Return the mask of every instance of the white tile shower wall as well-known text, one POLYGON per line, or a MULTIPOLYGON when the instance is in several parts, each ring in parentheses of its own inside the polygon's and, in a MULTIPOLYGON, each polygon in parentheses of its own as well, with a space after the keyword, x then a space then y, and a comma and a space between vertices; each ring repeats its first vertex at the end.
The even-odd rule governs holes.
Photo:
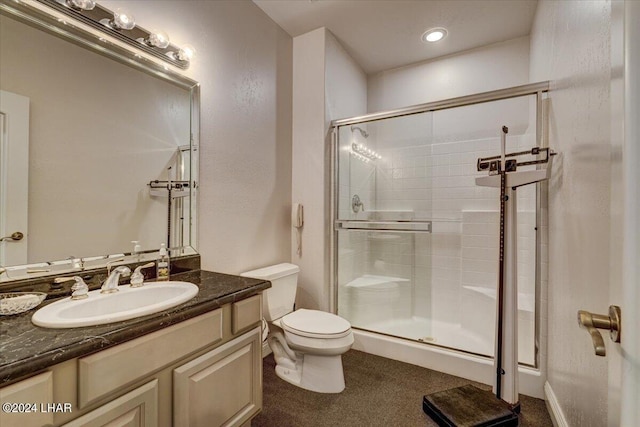
POLYGON ((378 180, 376 190, 377 207, 381 210, 412 210, 414 219, 431 219, 431 201, 432 197, 431 186, 431 151, 430 146, 424 144, 411 147, 381 150, 381 154, 384 160, 379 162, 377 170, 378 180))
POLYGON ((432 281, 432 234, 415 234, 416 241, 414 254, 415 258, 414 290, 413 307, 413 316, 426 319, 430 319, 434 316, 431 310, 431 304, 427 303, 431 298, 433 292, 432 281))
MULTIPOLYGON (((384 159, 378 163, 375 184, 377 208, 383 210, 412 210, 415 219, 434 219, 433 234, 429 239, 415 240, 415 259, 394 256, 399 249, 397 245, 370 245, 368 259, 372 268, 383 261, 386 271, 396 274, 410 274, 410 270, 414 269, 414 299, 413 316, 428 316, 443 322, 457 324, 461 323, 461 287, 464 282, 462 274, 470 275, 470 267, 481 272, 484 286, 495 285, 495 256, 491 261, 490 254, 478 249, 477 259, 463 259, 460 224, 464 210, 497 210, 499 206, 497 189, 477 187, 474 178, 483 174, 476 171, 476 159, 496 154, 499 148, 499 138, 492 138, 427 145, 428 135, 421 139, 405 129, 395 127, 401 134, 396 148, 379 149, 384 159), (430 268, 430 278, 424 278, 423 270, 430 268), (465 270, 462 263, 469 263, 465 270)), ((524 188, 518 191, 519 210, 535 210, 535 189, 524 188)), ((529 148, 534 140, 531 135, 509 136, 509 144, 513 151, 529 148)), ((468 224, 470 233, 474 227, 494 236, 492 245, 497 246, 498 226, 497 219, 493 227, 488 228, 484 225, 468 224)), ((386 124, 378 128, 378 138, 393 126, 386 124)), ((527 259, 533 249, 521 249, 521 259, 527 259)), ((391 146, 391 140, 386 137, 384 141, 378 141, 379 146, 391 146)), ((477 237, 471 239, 470 244, 477 243, 477 237)), ((523 264, 520 271, 530 271, 523 264)), ((525 275, 533 285, 532 275, 525 275)))
MULTIPOLYGON (((415 266, 418 270, 429 265, 423 260, 430 259, 431 271, 431 280, 416 281, 414 315, 422 316, 428 313, 440 321, 451 323, 460 323, 460 288, 464 282, 461 275, 470 273, 461 267, 464 262, 470 263, 469 268, 479 265, 487 268, 482 272, 485 286, 489 286, 495 275, 490 273, 495 270, 495 256, 493 263, 486 252, 479 254, 483 259, 463 259, 460 224, 463 210, 498 210, 497 190, 475 186, 475 177, 483 174, 476 171, 476 158, 495 154, 499 147, 499 138, 486 139, 413 146, 402 143, 400 148, 381 150, 385 161, 378 166, 376 191, 379 209, 413 209, 415 218, 435 219, 433 237, 416 245, 416 253, 431 254, 425 257, 416 256, 415 266)), ((533 188, 524 188, 518 191, 519 209, 533 210, 535 206, 535 192, 533 188)), ((533 139, 530 135, 509 137, 510 146, 518 150, 530 147, 533 139)), ((488 245, 496 246, 498 231, 496 222, 492 229, 481 225, 468 225, 482 228, 482 232, 496 236, 488 245)), ((383 258, 384 254, 379 253, 382 248, 371 254, 373 259, 383 258)), ((388 268, 403 269, 400 265, 394 267, 389 264, 388 268)), ((523 252, 520 259, 524 259, 528 256, 523 252)), ((527 270, 523 265, 521 271, 527 270)))
MULTIPOLYGON (((464 221, 465 211, 499 211, 498 189, 477 187, 474 180, 478 176, 482 176, 486 172, 476 172, 476 158, 494 155, 499 151, 499 138, 493 138, 436 144, 432 144, 433 184, 432 210, 435 223, 432 244, 432 286, 433 292, 430 302, 434 319, 447 323, 460 324, 464 316, 462 296, 462 286, 471 284, 495 287, 497 259, 496 253, 499 232, 497 216, 493 222, 482 222, 464 221), (462 225, 462 230, 452 225, 462 225)), ((520 210, 535 210, 535 188, 525 188, 518 190, 518 205, 520 210)), ((510 146, 518 150, 531 147, 533 139, 531 135, 509 136, 510 146)))
MULTIPOLYGON (((464 329, 482 338, 481 342, 493 343, 487 348, 492 349, 495 337, 496 289, 498 271, 499 241, 498 243, 499 211, 462 211, 462 225, 461 300, 461 324, 464 329)), ((535 355, 534 348, 534 337, 535 321, 534 316, 535 280, 535 212, 518 211, 518 300, 519 360, 524 363, 533 364, 535 355)))
MULTIPOLYGON (((494 288, 497 282, 497 262, 499 254, 499 242, 498 238, 499 226, 499 211, 462 211, 462 270, 461 285, 494 288)), ((535 291, 535 212, 525 211, 518 211, 517 226, 518 238, 518 287, 520 292, 532 295, 535 291)))
POLYGON ((406 319, 414 316, 429 317, 429 307, 423 304, 421 312, 416 312, 416 301, 422 301, 429 298, 430 292, 430 256, 430 235, 422 233, 369 232, 367 238, 367 262, 366 269, 370 274, 402 278, 408 281, 401 283, 394 301, 389 301, 393 306, 392 314, 394 318, 388 320, 406 319))

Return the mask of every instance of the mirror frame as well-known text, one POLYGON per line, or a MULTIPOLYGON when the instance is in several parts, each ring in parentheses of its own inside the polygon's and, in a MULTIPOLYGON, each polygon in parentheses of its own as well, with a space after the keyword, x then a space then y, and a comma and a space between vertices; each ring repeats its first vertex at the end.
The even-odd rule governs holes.
MULTIPOLYGON (((33 0, 0 0, 0 14, 4 15, 102 55, 189 91, 190 96, 191 162, 191 174, 189 218, 189 246, 169 249, 171 257, 197 254, 198 206, 200 115, 200 86, 198 82, 187 77, 155 59, 134 48, 92 28, 49 7, 38 3, 33 0)), ((158 249, 135 253, 108 254, 72 260, 52 260, 19 266, 4 266, 13 270, 10 278, 6 272, 0 272, 0 284, 52 275, 64 274, 98 268, 103 268, 110 264, 116 265, 158 259, 158 249), (41 264, 48 264, 44 269, 41 264)))

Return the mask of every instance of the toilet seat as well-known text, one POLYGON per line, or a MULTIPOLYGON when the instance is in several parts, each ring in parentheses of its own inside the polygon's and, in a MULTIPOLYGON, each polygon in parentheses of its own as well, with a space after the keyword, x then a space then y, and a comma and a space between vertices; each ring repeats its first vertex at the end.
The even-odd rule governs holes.
POLYGON ((284 331, 301 337, 333 339, 344 337, 351 333, 351 326, 348 321, 336 315, 318 310, 299 309, 285 316, 280 319, 280 324, 284 331))

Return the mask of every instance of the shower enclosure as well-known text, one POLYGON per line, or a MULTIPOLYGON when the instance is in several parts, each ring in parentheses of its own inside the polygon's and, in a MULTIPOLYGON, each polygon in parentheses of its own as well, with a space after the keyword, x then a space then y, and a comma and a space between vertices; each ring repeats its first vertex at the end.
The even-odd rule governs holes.
MULTIPOLYGON (((507 152, 543 147, 542 104, 549 84, 545 82, 411 107, 394 111, 334 121, 332 166, 333 192, 332 289, 334 306, 339 315, 349 320, 354 328, 479 355, 492 357, 494 352, 499 233, 499 190, 475 186, 475 177, 487 175, 476 171, 477 158, 498 154, 500 150, 500 129, 508 125, 507 152)), ((518 190, 518 287, 519 359, 521 364, 537 367, 538 310, 541 264, 541 217, 539 184, 518 190)))

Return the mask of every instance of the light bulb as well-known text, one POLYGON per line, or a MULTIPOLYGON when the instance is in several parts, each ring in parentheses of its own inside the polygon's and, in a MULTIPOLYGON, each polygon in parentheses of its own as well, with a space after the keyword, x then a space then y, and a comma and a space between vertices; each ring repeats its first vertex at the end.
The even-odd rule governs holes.
POLYGON ((116 29, 121 29, 130 30, 135 27, 135 19, 133 15, 123 8, 118 8, 114 13, 114 17, 112 21, 111 20, 111 25, 116 29))
POLYGON ((178 59, 182 61, 189 61, 192 59, 196 52, 195 48, 192 46, 187 44, 182 47, 177 54, 177 59, 178 59))
POLYGON ((156 47, 163 49, 167 47, 170 43, 168 35, 162 31, 155 31, 149 35, 149 36, 145 41, 148 45, 156 47))
POLYGON ((81 10, 92 10, 96 7, 96 2, 92 0, 66 0, 66 4, 70 7, 74 9, 81 10))

